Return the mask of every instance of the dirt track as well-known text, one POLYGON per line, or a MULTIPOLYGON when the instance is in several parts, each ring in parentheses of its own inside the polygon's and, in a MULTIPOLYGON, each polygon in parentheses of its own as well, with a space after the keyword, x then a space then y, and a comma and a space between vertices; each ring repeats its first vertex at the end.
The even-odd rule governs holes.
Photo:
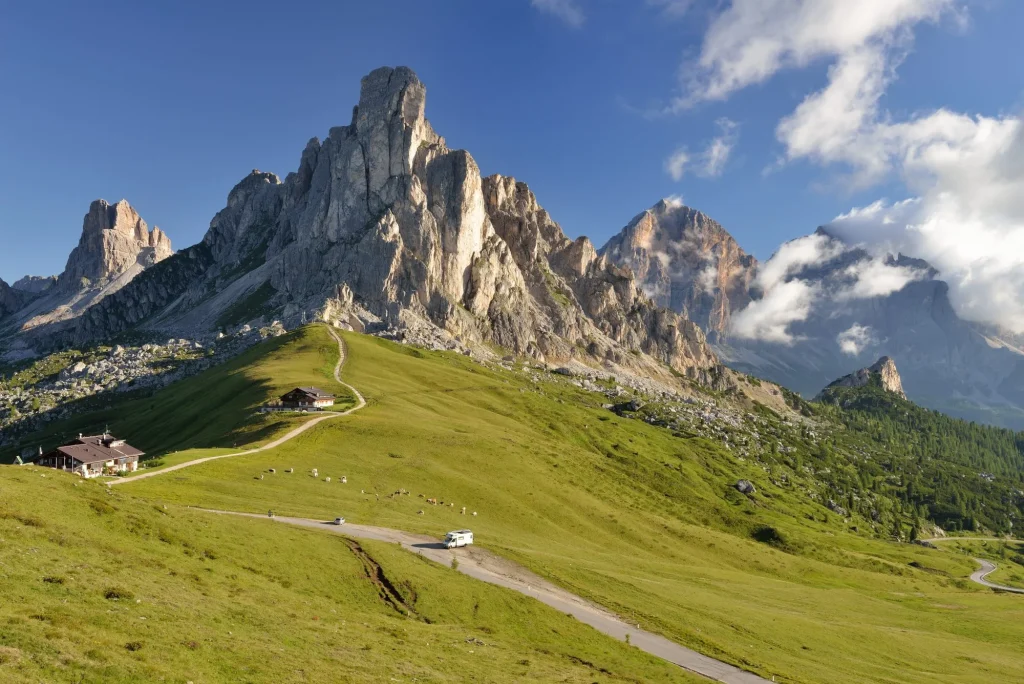
POLYGON ((321 422, 349 415, 363 408, 366 404, 365 399, 357 389, 341 380, 340 373, 346 357, 344 342, 335 332, 332 328, 328 327, 328 331, 338 344, 339 350, 339 358, 334 369, 334 377, 337 382, 352 391, 357 401, 356 405, 343 412, 327 412, 306 422, 282 436, 260 447, 239 452, 201 458, 178 464, 150 472, 140 473, 130 477, 120 478, 108 481, 107 484, 111 486, 123 484, 161 475, 215 460, 258 453, 272 449, 297 437, 321 422))

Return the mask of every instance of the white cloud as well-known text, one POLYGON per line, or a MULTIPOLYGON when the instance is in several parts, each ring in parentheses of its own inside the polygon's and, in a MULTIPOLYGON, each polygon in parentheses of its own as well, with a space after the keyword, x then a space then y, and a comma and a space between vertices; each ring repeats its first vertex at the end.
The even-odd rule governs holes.
MULTIPOLYGON (((961 113, 941 108, 900 118, 885 110, 882 101, 912 43, 915 26, 949 17, 962 26, 966 21, 966 3, 947 0, 732 0, 710 24, 697 59, 684 70, 685 94, 675 104, 678 109, 702 100, 724 99, 737 90, 766 81, 782 69, 801 68, 820 61, 830 63, 825 86, 807 96, 775 129, 783 149, 782 164, 803 160, 846 171, 853 186, 863 188, 895 176, 906 185, 910 199, 895 203, 880 201, 836 218, 830 230, 848 242, 861 243, 875 255, 895 250, 928 261, 950 285, 950 299, 959 316, 1024 332, 1024 118, 1012 115, 990 116, 961 113)), ((904 286, 908 275, 879 262, 859 266, 876 270, 857 275, 855 289, 840 296, 859 297, 904 286)))
POLYGON ((579 28, 585 23, 585 15, 579 3, 575 0, 531 0, 531 4, 534 8, 557 17, 573 28, 579 28))
POLYGON ((813 234, 784 243, 775 254, 760 267, 755 283, 765 294, 783 283, 792 275, 808 267, 822 265, 839 255, 845 247, 839 242, 821 234, 813 234))
POLYGON ((805 320, 811 312, 814 302, 819 297, 815 286, 803 280, 795 279, 778 285, 765 293, 764 297, 751 303, 732 317, 730 324, 731 333, 739 338, 753 339, 782 344, 791 344, 801 338, 791 333, 789 327, 792 323, 805 320))
POLYGON ((665 160, 665 170, 674 180, 678 181, 682 179, 685 173, 690 157, 685 148, 679 148, 665 160))
POLYGON ((705 35, 699 58, 684 71, 688 93, 678 104, 702 100, 719 100, 742 88, 765 81, 782 69, 806 66, 819 59, 843 56, 873 44, 887 44, 898 38, 901 29, 926 20, 933 21, 954 8, 954 0, 733 0, 728 8, 714 19, 705 35))
POLYGON ((694 3, 694 0, 648 0, 648 5, 659 7, 666 16, 673 18, 678 18, 683 16, 688 13, 694 3))
POLYGON ((836 303, 867 299, 892 294, 925 275, 921 270, 907 265, 897 265, 891 262, 888 255, 873 256, 857 251, 840 241, 822 233, 816 233, 786 243, 766 262, 760 266, 754 285, 761 293, 761 299, 754 301, 734 316, 731 323, 731 332, 741 338, 788 344, 800 338, 792 333, 791 326, 836 303), (840 268, 843 261, 851 262, 840 268))
POLYGON ((876 341, 873 330, 869 327, 854 323, 851 327, 837 335, 836 341, 843 353, 853 356, 858 356, 865 348, 876 343, 876 341))
POLYGON ((833 298, 838 301, 886 296, 901 290, 909 283, 921 279, 928 274, 909 266, 901 266, 890 263, 886 256, 858 261, 845 269, 845 275, 853 281, 851 285, 841 289, 834 294, 833 298))
POLYGON ((716 125, 719 131, 718 135, 708 142, 704 150, 696 156, 691 156, 685 147, 678 148, 665 162, 665 170, 676 181, 681 180, 691 165, 696 175, 707 178, 717 177, 722 174, 739 137, 738 124, 727 118, 721 118, 716 121, 716 125))

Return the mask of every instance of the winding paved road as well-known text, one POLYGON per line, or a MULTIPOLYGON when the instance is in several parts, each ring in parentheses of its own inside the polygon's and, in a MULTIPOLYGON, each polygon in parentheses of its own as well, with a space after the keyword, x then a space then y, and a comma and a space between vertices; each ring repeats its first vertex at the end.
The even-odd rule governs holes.
MULTIPOLYGON (((608 611, 549 582, 507 559, 475 546, 451 550, 446 548, 435 538, 387 528, 353 524, 335 526, 329 522, 300 518, 276 516, 273 521, 359 538, 395 543, 442 565, 451 566, 453 558, 458 558, 458 571, 473 578, 520 592, 573 617, 607 635, 620 640, 628 639, 633 646, 692 672, 726 684, 765 684, 769 680, 704 655, 627 623, 608 611)), ((263 515, 204 509, 197 509, 218 514, 267 519, 263 515)))
MULTIPOLYGON (((1024 589, 1006 586, 990 582, 986 578, 997 569, 996 563, 974 557, 974 560, 981 566, 980 569, 971 574, 970 579, 974 582, 992 589, 1005 592, 1020 594, 1024 594, 1024 589)), ((923 540, 929 542, 953 541, 955 540, 974 541, 1005 541, 1004 539, 992 537, 941 537, 923 540)))
POLYGON ((140 473, 131 477, 119 478, 106 482, 110 486, 118 485, 161 475, 196 465, 220 459, 253 454, 269 450, 274 448, 297 437, 321 422, 349 415, 363 408, 366 404, 364 397, 357 389, 341 380, 340 373, 346 358, 346 352, 344 343, 340 336, 329 326, 328 331, 338 344, 339 352, 339 357, 334 369, 334 377, 337 382, 352 391, 357 401, 356 405, 342 412, 327 412, 302 424, 284 435, 266 444, 256 448, 233 453, 201 458, 178 464, 150 472, 140 473))

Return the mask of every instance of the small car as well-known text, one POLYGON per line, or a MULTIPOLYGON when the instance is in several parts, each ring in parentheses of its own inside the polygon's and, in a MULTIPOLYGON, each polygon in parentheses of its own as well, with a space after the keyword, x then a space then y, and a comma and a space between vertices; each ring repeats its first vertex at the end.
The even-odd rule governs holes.
POLYGON ((332 524, 337 525, 342 525, 346 522, 345 518, 341 517, 336 517, 332 524))

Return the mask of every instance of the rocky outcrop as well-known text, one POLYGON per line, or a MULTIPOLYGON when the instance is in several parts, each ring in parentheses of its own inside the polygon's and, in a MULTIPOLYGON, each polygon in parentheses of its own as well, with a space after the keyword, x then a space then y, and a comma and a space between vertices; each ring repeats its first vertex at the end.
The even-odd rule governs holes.
POLYGON ((858 370, 831 383, 827 388, 846 387, 863 387, 875 381, 886 391, 896 394, 903 399, 907 398, 904 392, 901 379, 893 360, 889 356, 884 356, 869 367, 858 370))
POLYGON ((78 246, 71 252, 64 271, 57 279, 56 287, 65 292, 71 292, 103 284, 116 278, 136 267, 146 268, 170 256, 173 252, 170 240, 158 227, 151 231, 135 210, 124 199, 111 206, 103 199, 94 201, 84 219, 82 233, 78 246))
POLYGON ((4 317, 14 312, 20 307, 21 299, 16 291, 12 288, 4 281, 0 278, 0 318, 4 317))
POLYGON ((58 279, 58 276, 24 276, 12 284, 11 288, 30 295, 39 295, 46 291, 55 285, 58 279))
POLYGON ((750 289, 757 267, 757 260, 744 252, 728 232, 719 224, 700 212, 668 198, 639 214, 601 249, 601 254, 618 264, 629 267, 647 294, 659 305, 680 313, 697 323, 715 340, 726 335, 732 313, 745 307, 751 300, 750 289))
MULTIPOLYGON (((282 180, 274 174, 254 170, 229 193, 226 206, 214 217, 202 242, 153 266, 84 313, 75 325, 48 331, 53 340, 80 342, 138 326, 182 332, 215 328, 246 312, 269 312, 290 324, 318 316, 369 331, 392 330, 408 339, 436 338, 439 333, 458 344, 492 343, 537 359, 574 359, 615 364, 666 375, 669 369, 699 380, 715 381, 723 375, 699 328, 681 315, 656 307, 628 272, 600 256, 588 239, 569 240, 524 184, 502 177, 484 179, 469 152, 450 149, 425 118, 426 89, 409 68, 381 68, 363 78, 359 102, 348 125, 332 128, 324 141, 313 137, 302 152, 297 170, 282 180), (430 328, 430 335, 412 334, 430 328)), ((139 226, 130 214, 97 210, 95 223, 107 226, 139 226)), ((99 251, 84 239, 75 263, 99 251)), ((92 271, 75 266, 68 278, 89 278, 92 271)))
POLYGON ((550 326, 558 337, 574 346, 585 346, 591 355, 621 363, 623 350, 640 350, 677 370, 703 375, 718 364, 697 324, 658 306, 645 294, 632 274, 598 253, 588 238, 569 239, 539 204, 527 185, 508 177, 494 176, 483 180, 487 211, 496 231, 508 247, 527 284, 538 311, 537 320, 542 327, 550 326))

